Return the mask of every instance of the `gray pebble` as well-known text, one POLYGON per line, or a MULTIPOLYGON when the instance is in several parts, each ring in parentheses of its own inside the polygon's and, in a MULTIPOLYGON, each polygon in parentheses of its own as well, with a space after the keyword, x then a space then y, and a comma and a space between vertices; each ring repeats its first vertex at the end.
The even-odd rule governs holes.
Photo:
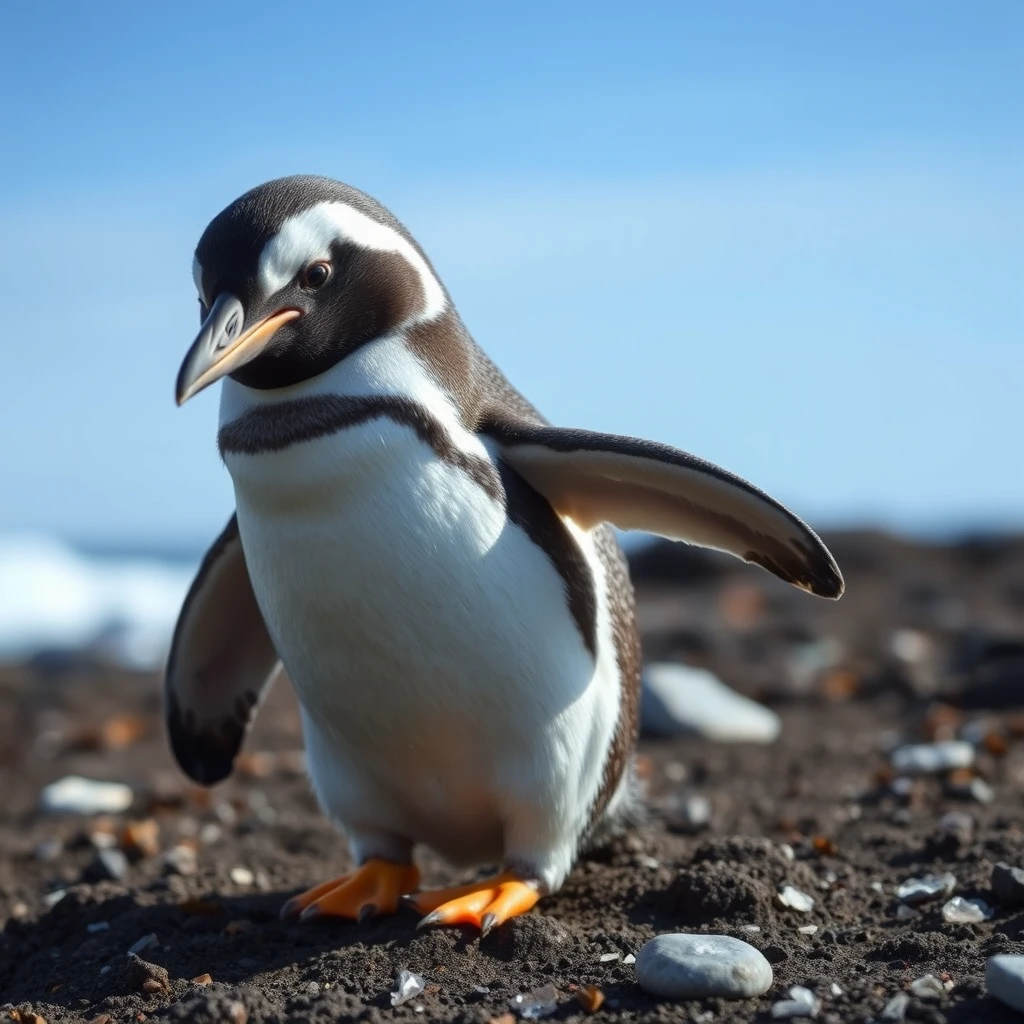
POLYGON ((880 1016, 880 1020, 885 1021, 901 1021, 905 1019, 905 1014, 910 1002, 910 998, 908 994, 904 992, 900 992, 887 1002, 880 1016))
POLYGON ((991 879, 991 887, 998 900, 1009 906, 1017 906, 1024 905, 1024 870, 1001 862, 994 866, 991 879))
POLYGON ((636 974, 639 985, 649 994, 664 998, 691 999, 711 997, 742 999, 763 995, 773 984, 773 971, 767 959, 754 947, 736 938, 722 935, 665 934, 648 941, 637 955, 636 974))
POLYGON ((147 949, 160 947, 158 936, 154 933, 148 933, 137 940, 129 947, 128 954, 129 957, 136 956, 147 949))
POLYGON ((895 770, 902 774, 934 774, 972 766, 975 758, 975 748, 966 741, 949 740, 932 743, 902 746, 892 752, 891 763, 895 770))
POLYGON ((86 868, 83 874, 85 879, 95 881, 110 880, 117 881, 122 879, 128 870, 128 862, 124 853, 117 849, 110 848, 98 850, 95 857, 86 868))
POLYGON ((986 988, 989 995, 1020 1012, 1024 1012, 1024 955, 1012 955, 1004 954, 991 957, 986 963, 986 988))

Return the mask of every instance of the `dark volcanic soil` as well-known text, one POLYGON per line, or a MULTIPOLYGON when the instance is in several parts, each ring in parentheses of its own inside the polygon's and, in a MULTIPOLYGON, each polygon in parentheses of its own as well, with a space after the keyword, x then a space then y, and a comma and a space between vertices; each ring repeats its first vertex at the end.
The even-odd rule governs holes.
MULTIPOLYGON (((390 1020, 489 1021, 509 1012, 509 998, 551 982, 560 993, 556 1021, 585 1018, 574 991, 595 984, 606 998, 596 1020, 763 1021, 791 984, 807 985, 823 1000, 819 1021, 868 1021, 912 981, 929 972, 953 983, 948 995, 931 1003, 912 996, 906 1019, 951 1022, 1020 1020, 983 993, 984 960, 997 952, 1024 952, 1024 908, 1005 905, 990 892, 991 867, 1000 860, 1024 866, 1024 542, 981 541, 930 549, 867 534, 829 538, 848 579, 849 596, 833 606, 777 586, 767 575, 681 548, 655 548, 635 560, 648 656, 706 663, 732 685, 771 704, 783 717, 783 735, 773 747, 730 747, 693 739, 643 742, 641 767, 649 788, 649 822, 608 849, 583 859, 562 891, 484 940, 463 930, 416 931, 411 912, 365 924, 283 924, 276 914, 286 896, 347 868, 345 847, 317 810, 302 773, 298 724, 291 695, 283 685, 265 707, 236 777, 211 793, 189 786, 171 762, 160 728, 158 681, 50 659, 0 675, 0 921, 0 1001, 56 1021, 114 1020, 279 1021, 390 1020), (632 955, 653 934, 672 930, 732 933, 761 949, 774 966, 776 983, 768 996, 747 1002, 657 1003, 635 986, 633 968, 603 954, 632 955), (975 776, 987 781, 995 798, 981 803, 970 773, 894 784, 886 751, 895 743, 964 733, 981 744, 975 776), (131 813, 107 820, 44 816, 36 809, 42 785, 71 773, 131 783, 137 798, 131 813), (958 894, 993 904, 993 919, 979 925, 945 924, 938 901, 909 913, 894 897, 898 883, 929 871, 955 874, 958 894), (117 842, 131 819, 144 846, 155 822, 158 849, 136 854, 120 879, 103 879, 96 846, 117 842), (395 1010, 388 996, 401 967, 423 974, 427 991, 395 1010), (781 906, 776 892, 787 883, 815 897, 806 915, 781 906), (712 817, 703 827, 688 822, 685 807, 694 794, 708 799, 712 817), (151 935, 139 962, 125 957, 130 946, 151 935)), ((455 880, 453 873, 425 854, 425 883, 455 880)))

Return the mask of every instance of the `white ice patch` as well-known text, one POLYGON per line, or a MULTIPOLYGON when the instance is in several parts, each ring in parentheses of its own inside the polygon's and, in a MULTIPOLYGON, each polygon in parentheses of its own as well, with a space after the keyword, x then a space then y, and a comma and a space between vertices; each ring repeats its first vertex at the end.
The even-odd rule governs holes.
POLYGON ((0 660, 20 660, 45 651, 93 651, 124 665, 150 669, 159 667, 166 653, 177 615, 194 573, 194 567, 165 565, 155 560, 90 558, 55 539, 37 535, 12 535, 0 539, 0 660))

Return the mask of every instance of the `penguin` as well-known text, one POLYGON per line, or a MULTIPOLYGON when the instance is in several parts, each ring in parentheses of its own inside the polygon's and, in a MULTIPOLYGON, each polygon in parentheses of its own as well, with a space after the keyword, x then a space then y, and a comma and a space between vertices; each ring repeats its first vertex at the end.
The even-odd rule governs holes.
POLYGON ((485 934, 561 887, 582 849, 628 824, 637 805, 631 759, 637 738, 641 659, 631 583, 613 528, 642 531, 731 553, 815 595, 836 599, 845 585, 831 553, 807 525, 766 493, 714 464, 657 442, 550 425, 474 342, 423 249, 385 207, 359 190, 328 178, 296 175, 264 183, 236 199, 212 220, 198 241, 193 267, 202 323, 176 377, 177 404, 221 380, 218 446, 234 487, 235 513, 202 560, 174 630, 165 674, 166 722, 171 749, 185 774, 208 786, 228 776, 255 711, 282 666, 298 697, 310 782, 320 806, 346 838, 355 869, 288 899, 282 916, 364 919, 411 904, 425 925, 470 925, 485 934), (421 891, 412 852, 422 843, 457 866, 498 865, 498 873, 457 888, 421 891))

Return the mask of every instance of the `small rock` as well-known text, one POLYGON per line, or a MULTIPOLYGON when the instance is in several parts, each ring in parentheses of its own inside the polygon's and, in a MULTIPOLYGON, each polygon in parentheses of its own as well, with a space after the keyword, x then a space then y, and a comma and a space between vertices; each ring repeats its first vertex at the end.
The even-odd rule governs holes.
POLYGON ((528 993, 519 993, 510 1000, 510 1006, 519 1013, 521 1018, 530 1020, 539 1019, 552 1015, 558 1008, 558 993, 553 984, 547 984, 528 993))
POLYGON ((971 924, 980 923, 992 917, 993 912, 984 901, 976 899, 969 900, 959 896, 953 896, 942 908, 942 917, 948 923, 964 923, 971 924))
POLYGON ((240 886, 248 886, 253 884, 255 877, 252 871, 244 867, 233 867, 230 872, 230 878, 233 883, 240 886))
POLYGON ((821 1009, 821 1002, 812 991, 802 986, 794 986, 789 989, 789 998, 772 1004, 771 1013, 773 1019, 790 1019, 802 1017, 815 1017, 821 1009))
POLYGON ((109 848, 98 850, 95 857, 86 867, 83 872, 83 876, 86 880, 93 881, 111 880, 116 881, 121 880, 128 871, 128 862, 126 857, 119 849, 109 848))
POLYGON ((129 822, 122 831, 120 838, 121 846, 128 855, 136 859, 140 859, 154 856, 158 854, 160 849, 159 836, 159 827, 155 819, 147 819, 129 822))
POLYGON ((161 966, 144 961, 133 952, 128 953, 126 970, 130 981, 141 991, 152 993, 157 991, 170 992, 170 980, 168 972, 161 966))
POLYGON ((392 1008, 399 1006, 421 994, 426 986, 425 978, 405 969, 401 969, 398 974, 396 984, 396 990, 390 994, 392 1008))
POLYGON ((65 889, 60 888, 45 894, 43 898, 45 904, 51 908, 64 899, 67 894, 65 889))
POLYGON ((205 845, 210 845, 219 841, 223 836, 223 828, 218 824, 212 822, 203 824, 199 830, 198 835, 199 841, 205 845))
POLYGON ((315 981, 310 981, 304 986, 303 991, 304 994, 309 997, 316 997, 320 995, 321 989, 319 983, 315 981))
POLYGON ((605 999, 604 993, 598 986, 592 985, 587 985, 576 991, 575 998, 587 1014, 593 1014, 597 1012, 604 1003, 605 999))
POLYGON ((641 713, 641 728, 647 735, 674 736, 696 734, 718 742, 738 742, 771 743, 777 738, 781 727, 779 718, 773 711, 733 691, 707 670, 683 664, 656 663, 646 667, 643 678, 641 713))
POLYGON ((164 854, 164 868, 168 873, 186 876, 196 875, 198 868, 198 861, 194 847, 180 842, 164 854))
POLYGON ((208 973, 204 973, 192 978, 191 982, 196 985, 205 987, 213 984, 212 976, 208 973))
POLYGON ((1014 907, 1024 905, 1024 870, 1001 862, 994 866, 991 878, 991 887, 997 899, 1006 905, 1014 907))
POLYGON ((110 925, 109 921, 103 920, 89 923, 86 926, 87 932, 91 934, 96 934, 110 929, 110 925))
POLYGON ((722 935, 665 934, 650 940, 641 948, 636 965, 637 981, 644 990, 654 996, 679 999, 716 997, 736 999, 744 999, 762 995, 771 987, 773 976, 771 965, 758 950, 739 939, 722 935))
POLYGON ((636 963, 636 956, 630 953, 625 956, 622 961, 622 964, 627 966, 632 965, 636 963))
POLYGON ((1024 1013, 1024 955, 1001 954, 992 957, 987 961, 985 979, 989 995, 1018 1011, 1024 1013))
POLYGON ((972 766, 975 758, 975 747, 966 741, 950 740, 932 743, 901 746, 891 753, 891 762, 893 767, 898 773, 915 774, 935 774, 972 766))
POLYGON ((122 813, 130 807, 135 796, 129 786, 118 783, 98 781, 78 776, 68 776, 47 786, 42 790, 40 801, 43 811, 55 813, 73 813, 88 815, 122 813))
POLYGON ((835 982, 831 982, 829 990, 832 997, 837 999, 843 995, 843 989, 835 982))
POLYGON ((709 824, 711 817, 712 810, 710 802, 705 796, 698 794, 689 794, 680 798, 676 806, 677 826, 686 830, 699 831, 709 824))
POLYGON ((910 1002, 910 998, 907 993, 901 992, 888 1001, 881 1013, 880 1020, 885 1021, 900 1021, 904 1020, 907 1008, 910 1002))
POLYGON ((243 1003, 237 1000, 233 1000, 227 1008, 227 1017, 230 1024, 247 1024, 248 1016, 247 1011, 243 1003))
POLYGON ((962 811, 950 811, 939 818, 938 827, 939 831, 952 836, 959 842, 965 845, 969 843, 973 836, 974 830, 974 818, 969 814, 962 811))
POLYGON ((614 952, 610 953, 601 954, 599 958, 599 962, 604 963, 615 961, 618 961, 621 957, 621 953, 614 952))
POLYGON ((149 933, 136 940, 128 950, 129 957, 136 956, 140 953, 150 948, 159 948, 159 941, 158 936, 154 933, 149 933))
POLYGON ((912 982, 909 987, 910 994, 922 999, 939 999, 946 995, 946 990, 941 980, 932 974, 927 974, 912 982))
POLYGON ((799 934, 806 935, 812 935, 816 933, 818 929, 818 926, 814 924, 807 924, 809 925, 799 926, 797 930, 799 934))
POLYGON ((33 852, 35 859, 43 863, 51 863, 57 860, 63 852, 63 844, 59 839, 53 838, 49 838, 43 840, 37 844, 33 852))
POLYGON ((967 787, 967 795, 978 803, 985 804, 991 803, 995 795, 993 788, 983 779, 976 777, 970 781, 967 787))
POLYGON ((897 898, 908 904, 917 904, 926 902, 938 897, 950 894, 955 889, 957 881, 955 876, 948 872, 938 875, 928 874, 918 878, 911 878, 900 884, 896 891, 897 898))
POLYGON ((785 885, 778 895, 779 902, 783 905, 802 913, 808 913, 813 909, 815 902, 813 897, 789 885, 785 885))

